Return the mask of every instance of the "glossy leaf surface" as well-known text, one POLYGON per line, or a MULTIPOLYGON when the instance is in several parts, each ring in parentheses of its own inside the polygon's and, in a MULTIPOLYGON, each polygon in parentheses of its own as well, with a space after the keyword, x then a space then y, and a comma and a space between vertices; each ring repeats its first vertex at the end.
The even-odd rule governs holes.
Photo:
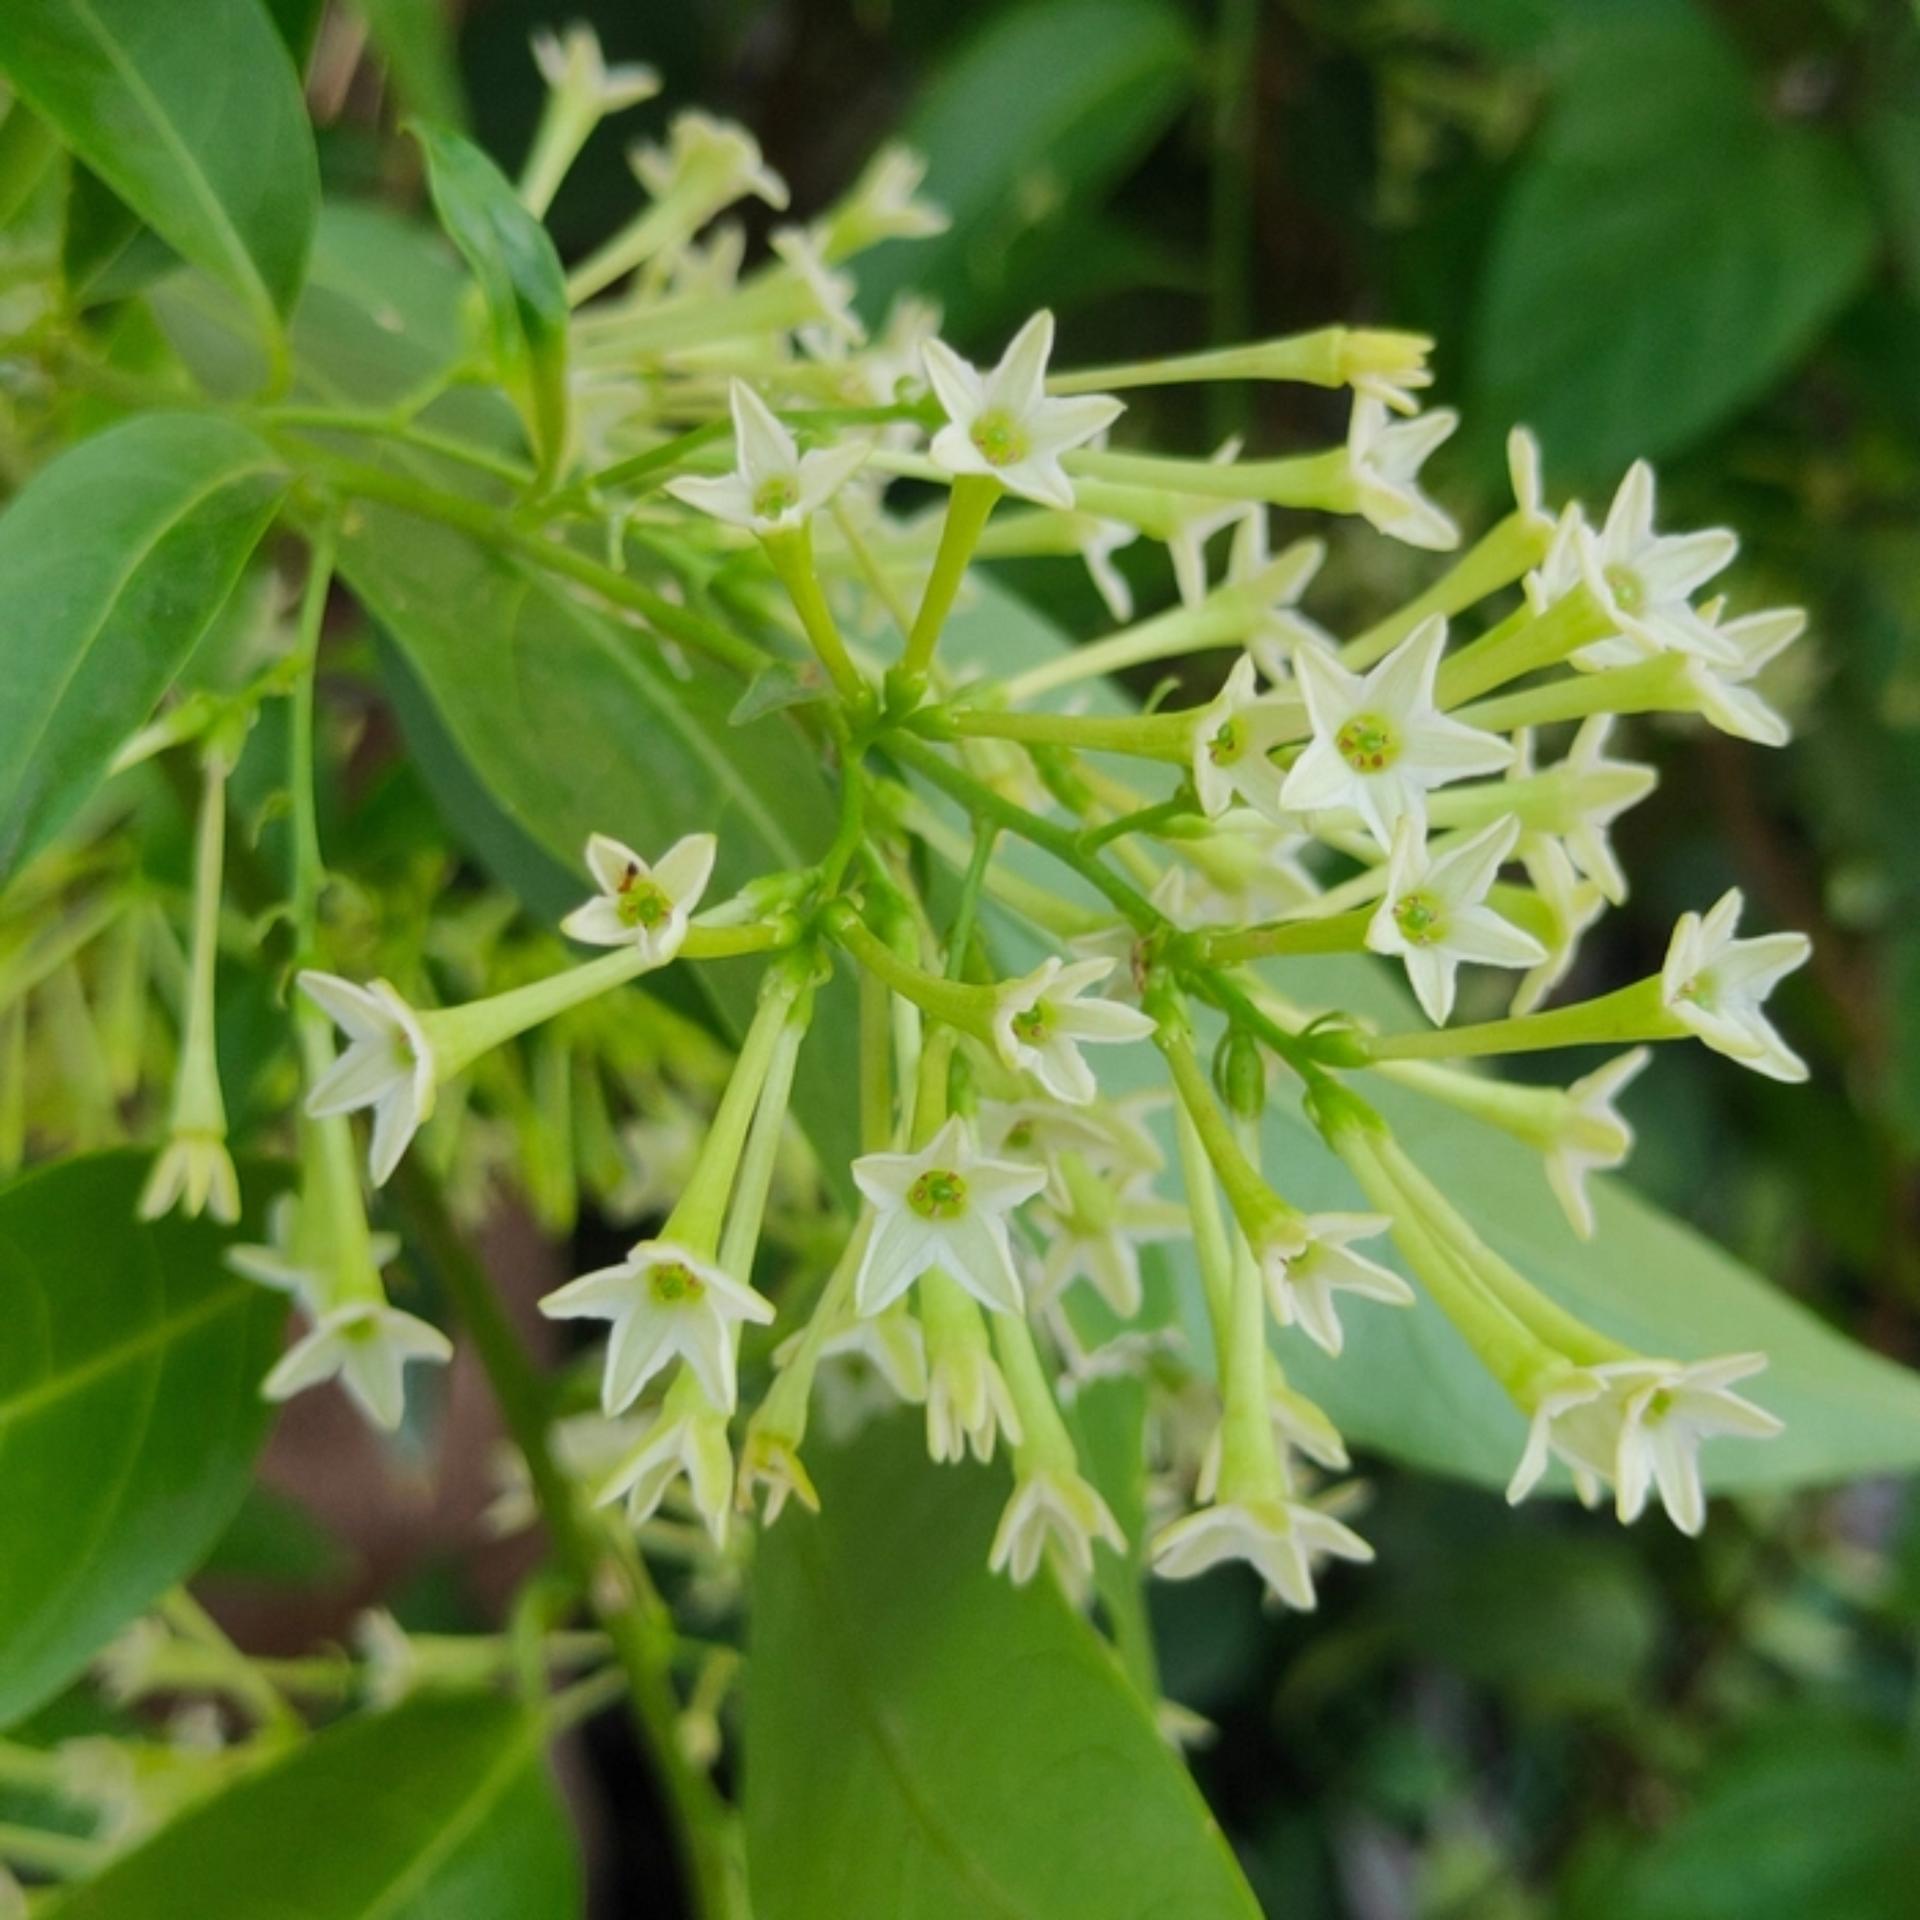
POLYGON ((54 1920, 320 1920, 571 1920, 581 1909, 575 1845, 546 1773, 539 1721, 517 1705, 491 1698, 428 1699, 380 1714, 366 1713, 320 1734, 286 1760, 204 1804, 46 1911, 54 1920))
POLYGON ((147 718, 229 593, 279 498, 285 481, 268 450, 248 432, 222 418, 184 413, 152 413, 84 441, 42 469, 0 517, 0 596, 13 636, 0 686, 0 879, 44 844, 97 786, 119 746, 147 718))
POLYGON ((137 1222, 134 1210, 149 1167, 145 1155, 116 1153, 62 1162, 0 1190, 0 1524, 0 1727, 18 1720, 67 1683, 108 1639, 195 1567, 237 1511, 271 1416, 257 1389, 276 1356, 285 1303, 221 1263, 228 1236, 206 1221, 137 1222))
POLYGON ((986 1571, 987 1552, 1008 1486, 1002 1471, 932 1466, 918 1419, 910 1414, 871 1430, 846 1453, 821 1453, 815 1464, 822 1514, 792 1509, 763 1540, 756 1568, 746 1746, 746 1808, 750 1870, 759 1920, 841 1920, 853 1914, 921 1920, 1252 1920, 1259 1911, 1213 1818, 1109 1650, 1044 1578, 1021 1590, 986 1571))
POLYGON ((318 169, 299 85, 286 46, 259 0, 172 0, 162 7, 145 0, 10 0, 0 11, 0 70, 122 200, 180 253, 233 288, 261 321, 289 311, 299 290, 318 207, 318 169))

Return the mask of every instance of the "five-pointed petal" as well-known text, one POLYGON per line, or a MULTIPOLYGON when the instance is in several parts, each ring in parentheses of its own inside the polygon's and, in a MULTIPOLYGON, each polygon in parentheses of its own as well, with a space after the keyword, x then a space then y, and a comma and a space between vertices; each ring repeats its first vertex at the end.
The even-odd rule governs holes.
POLYGON ((383 978, 364 987, 327 973, 304 969, 296 983, 347 1034, 349 1045, 307 1094, 306 1111, 315 1118, 371 1107, 375 1114, 368 1163, 373 1184, 380 1185, 391 1175, 416 1130, 432 1115, 438 1076, 432 1047, 419 1016, 383 978))
POLYGON ((719 477, 685 476, 667 482, 669 493, 713 517, 763 536, 798 527, 823 505, 865 460, 871 448, 865 441, 850 441, 800 454, 792 434, 749 386, 735 378, 729 387, 737 456, 735 471, 719 477))
POLYGON ((1005 1215, 1041 1190, 1048 1176, 1041 1166, 989 1159, 978 1153, 967 1122, 953 1115, 918 1153, 871 1153, 852 1162, 853 1180, 876 1210, 876 1223, 856 1278, 855 1297, 860 1313, 878 1313, 930 1269, 938 1266, 990 1310, 1018 1312, 1023 1304, 1020 1284, 1013 1266, 1005 1215))
POLYGON ((603 1382, 603 1407, 612 1415, 628 1408, 651 1378, 679 1355, 696 1376, 710 1403, 729 1413, 736 1403, 734 1327, 739 1321, 771 1322, 775 1311, 771 1303, 713 1262, 670 1242, 654 1241, 637 1244, 622 1263, 580 1277, 540 1300, 540 1310, 549 1318, 605 1318, 612 1323, 603 1382))
POLYGON ((1447 633, 1443 617, 1427 619, 1363 679, 1314 648, 1300 649, 1294 667, 1314 735, 1281 786, 1281 805, 1295 811, 1318 811, 1345 806, 1357 811, 1382 848, 1390 848, 1398 819, 1410 816, 1417 832, 1424 833, 1428 790, 1471 775, 1504 771, 1515 753, 1508 741, 1447 718, 1434 703, 1434 684, 1447 633))
POLYGON ((1052 1096, 1075 1105, 1089 1105, 1098 1095, 1097 1081, 1078 1050, 1082 1045, 1123 1043, 1147 1037, 1154 1031, 1155 1021, 1140 1010, 1101 998, 1081 999, 1086 989, 1111 974, 1115 962, 1100 957, 1068 964, 1050 956, 1031 974, 1003 984, 998 991, 991 1019, 996 1051, 1006 1067, 1032 1073, 1052 1096))
POLYGON ((1103 394, 1051 399, 1044 392, 1046 366, 1052 350, 1054 327, 1052 313, 1042 309, 1019 330, 996 367, 985 376, 937 339, 926 342, 922 350, 928 377, 949 420, 930 443, 930 458, 949 473, 996 478, 1008 491, 1045 505, 1070 510, 1076 503, 1072 484, 1060 463, 1060 455, 1093 439, 1125 410, 1119 401, 1103 394))
POLYGON ((710 878, 717 850, 715 835, 703 833, 683 837, 653 864, 622 843, 596 832, 587 843, 585 860, 601 892, 561 921, 562 931, 583 943, 601 946, 637 945, 652 966, 663 966, 676 955, 685 937, 690 917, 710 878))
POLYGON ((1677 923, 1660 979, 1664 1007, 1707 1044, 1770 1078, 1796 1083, 1809 1077, 1806 1065, 1784 1042, 1761 1010, 1767 994, 1782 977, 1805 963, 1812 949, 1807 936, 1793 931, 1740 941, 1732 937, 1743 907, 1741 891, 1732 888, 1704 917, 1689 911, 1677 923))

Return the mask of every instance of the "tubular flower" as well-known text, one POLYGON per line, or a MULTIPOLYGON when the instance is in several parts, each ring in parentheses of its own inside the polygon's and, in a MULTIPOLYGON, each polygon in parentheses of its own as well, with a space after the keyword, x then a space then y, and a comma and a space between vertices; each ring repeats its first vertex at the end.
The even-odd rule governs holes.
POLYGON ((1279 796, 1283 807, 1308 813, 1346 806, 1357 812, 1382 848, 1391 848, 1396 822, 1408 816, 1417 835, 1425 831, 1427 791, 1452 781, 1505 770, 1515 755, 1510 742, 1444 716, 1434 701, 1434 683, 1446 637, 1445 619, 1437 615, 1422 623, 1363 680, 1314 648, 1302 649, 1296 657, 1296 674, 1312 726, 1312 740, 1286 777, 1279 796))
POLYGON ((954 1115, 918 1153, 870 1153, 851 1163, 855 1184, 877 1210, 877 1222, 855 1282, 855 1299, 862 1314, 878 1313, 930 1269, 938 1266, 991 1311, 1018 1312, 1022 1303, 1021 1286, 1013 1268, 1006 1218, 1014 1207, 1035 1196, 1047 1182, 1040 1166, 990 1159, 977 1152, 968 1123, 954 1115))
POLYGON ((938 340, 928 340, 922 349, 928 377, 949 420, 930 444, 931 459, 949 473, 994 478, 1008 491, 1046 506, 1070 510, 1076 504, 1073 486, 1060 463, 1060 455, 1093 439, 1124 411, 1122 402, 1102 394, 1053 399, 1044 393, 1046 366, 1052 350, 1054 327, 1052 314, 1042 309, 1020 329, 995 368, 985 376, 938 340))
POLYGON ((1740 941, 1732 937, 1744 905, 1741 891, 1732 888, 1704 917, 1689 911, 1678 921, 1662 971, 1661 992, 1665 1009, 1711 1047, 1769 1077, 1789 1083, 1808 1078, 1806 1065, 1784 1042, 1761 1010, 1766 996, 1780 979, 1806 962, 1812 945, 1804 934, 1789 932, 1740 941))

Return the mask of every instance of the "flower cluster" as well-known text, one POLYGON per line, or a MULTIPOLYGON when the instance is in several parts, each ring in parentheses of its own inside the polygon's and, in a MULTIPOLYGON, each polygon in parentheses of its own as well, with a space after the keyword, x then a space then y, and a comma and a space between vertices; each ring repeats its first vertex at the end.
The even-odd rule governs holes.
MULTIPOLYGON (((305 1109, 316 1129, 369 1110, 372 1184, 506 1042, 584 1032, 594 1006, 669 964, 761 955, 761 998, 709 1116, 677 1097, 651 1114, 642 1236, 624 1257, 547 1295, 549 1317, 606 1323, 599 1402, 616 1441, 588 1488, 645 1527, 664 1506, 693 1512, 719 1545, 736 1511, 818 1501, 805 1461, 811 1419, 917 1402, 935 1459, 1010 1455, 1015 1486, 988 1554, 1017 1581, 1048 1565, 1076 1592, 1126 1539, 1067 1414, 1088 1381, 1132 1370, 1187 1410, 1160 1423, 1147 1555, 1167 1578, 1244 1560, 1281 1604, 1310 1608, 1324 1563, 1371 1557, 1348 1520, 1341 1435, 1285 1372, 1301 1341, 1338 1357, 1349 1326, 1388 1309, 1445 1315, 1516 1410, 1517 1499, 1556 1461, 1631 1521, 1655 1493, 1679 1527, 1702 1525, 1701 1442, 1778 1425, 1732 1389, 1764 1360, 1644 1354, 1579 1319, 1501 1258, 1405 1150, 1380 1110, 1387 1083, 1525 1141, 1579 1235, 1595 1231, 1587 1175, 1622 1163, 1633 1138, 1615 1103, 1657 1042, 1691 1037, 1774 1079, 1806 1074, 1765 1011, 1768 991, 1808 955, 1797 933, 1740 937, 1741 895, 1680 919, 1661 971, 1596 998, 1551 1005, 1593 924, 1628 888, 1609 832, 1655 776, 1609 753, 1619 716, 1668 715, 1772 744, 1787 734, 1760 677, 1801 619, 1707 600, 1736 555, 1729 532, 1657 532, 1654 475, 1637 464, 1604 510, 1545 503, 1533 439, 1511 437, 1512 511, 1365 631, 1336 634, 1304 611, 1322 543, 1271 550, 1274 508, 1360 518, 1386 538, 1447 555, 1463 536, 1420 479, 1455 416, 1419 410, 1429 342, 1344 329, 1138 366, 1057 370, 1053 316, 1034 313, 991 366, 967 361, 911 303, 868 337, 843 263, 880 239, 937 230, 911 162, 891 152, 814 226, 781 228, 757 268, 715 217, 746 195, 784 209, 787 191, 742 131, 686 115, 636 162, 648 204, 571 278, 575 501, 671 609, 690 580, 724 579, 758 702, 784 704, 839 786, 840 832, 793 872, 753 872, 727 826, 661 846, 643 821, 604 820, 583 851, 593 891, 559 926, 599 955, 456 1005, 413 1005, 391 984, 306 971, 299 984, 347 1038, 338 1060, 312 1062, 305 1109), (1127 391, 1209 379, 1298 380, 1351 389, 1351 427, 1339 444, 1272 457, 1169 458, 1127 443, 1127 391), (955 636, 982 557, 1080 555, 1121 626, 1075 652, 995 666, 955 636), (845 1090, 862 1149, 811 1191, 815 1233, 781 1238, 797 1073, 845 1090), (1138 713, 1110 691, 1109 674, 1227 651, 1210 697, 1138 713), (1309 1210, 1301 1134, 1261 1126, 1273 1104, 1300 1102, 1355 1197, 1342 1211, 1309 1210), (1504 1083, 1471 1063, 1551 1046, 1615 1050, 1565 1088, 1504 1083), (1138 622, 1114 552, 1140 540, 1167 546, 1180 600, 1138 622), (828 979, 858 1007, 857 1059, 811 1044, 816 994, 828 979), (1373 955, 1411 989, 1383 1016, 1328 1003, 1328 978, 1364 983, 1373 955)), ((301 1292, 315 1325, 268 1382, 277 1394, 337 1370, 383 1423, 398 1417, 401 1363, 444 1344, 379 1295, 362 1220, 350 1284, 312 1280, 317 1174, 277 1250, 242 1255, 245 1270, 301 1292)), ((541 145, 530 203, 543 206, 593 115, 646 90, 570 44, 541 52, 567 121, 541 145)), ((328 1273, 356 1208, 329 1186, 328 1273)))

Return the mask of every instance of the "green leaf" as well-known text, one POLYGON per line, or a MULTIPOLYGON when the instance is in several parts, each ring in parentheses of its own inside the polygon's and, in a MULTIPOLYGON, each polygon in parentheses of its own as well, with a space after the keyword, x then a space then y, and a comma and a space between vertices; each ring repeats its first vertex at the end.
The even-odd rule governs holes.
MULTIPOLYGON (((1357 1088, 1387 1116, 1407 1150, 1495 1248, 1552 1297, 1639 1351, 1686 1360, 1757 1349, 1769 1355, 1769 1369, 1742 1389, 1787 1424, 1782 1436, 1762 1442, 1709 1440, 1701 1456, 1706 1483, 1717 1489, 1798 1487, 1920 1467, 1920 1376, 1854 1345, 1703 1236, 1604 1176, 1590 1182, 1598 1226, 1593 1241, 1578 1240, 1550 1193, 1539 1156, 1507 1134, 1366 1074, 1357 1088)), ((1520 1456, 1526 1425, 1443 1315, 1427 1301, 1408 1311, 1359 1302, 1342 1312, 1346 1350, 1334 1361, 1293 1329, 1275 1336, 1290 1378, 1325 1408, 1352 1443, 1489 1486, 1504 1486, 1520 1456)), ((977 662, 998 675, 1040 662, 1069 644, 1034 611, 976 576, 976 603, 950 625, 942 657, 977 662)), ((1311 1210, 1366 1210, 1358 1189, 1283 1090, 1268 1106, 1264 1160, 1288 1202, 1311 1210)), ((1270 977, 1300 1005, 1353 1010, 1397 1029, 1421 1022, 1399 982, 1372 959, 1338 957, 1274 963, 1270 977)), ((1109 1093, 1164 1084, 1150 1047, 1103 1048, 1097 1066, 1109 1093)), ((1158 1252, 1182 1278, 1183 1320, 1196 1352, 1210 1351, 1190 1247, 1169 1243, 1158 1252)), ((1027 875, 1078 901, 1093 898, 1078 878, 1038 854, 1026 864, 1027 875)), ((1093 693, 1093 711, 1122 711, 1124 696, 1107 686, 1093 693)), ((1397 1266, 1382 1240, 1364 1250, 1397 1266)))
POLYGON ((14 636, 0 690, 0 879, 42 846, 94 789, 123 740, 145 720, 229 594, 286 484, 271 454, 252 434, 223 419, 186 413, 156 413, 139 417, 73 447, 39 472, 0 518, 0 598, 14 636))
POLYGON ((124 298, 142 289, 179 262, 179 256, 153 233, 127 204, 86 167, 75 162, 69 190, 61 262, 69 292, 79 306, 89 307, 124 298))
MULTIPOLYGON (((529 563, 395 511, 368 508, 341 545, 341 571, 396 645, 410 679, 392 690, 423 772, 455 827, 534 910, 555 919, 589 890, 581 853, 590 832, 604 832, 646 851, 661 850, 687 832, 713 831, 720 842, 710 901, 769 871, 807 866, 823 854, 838 816, 815 752, 782 712, 736 727, 731 719, 740 686, 697 661, 670 667, 657 637, 611 616, 529 563)), ((848 1164, 858 1150, 853 1106, 836 1074, 802 1071, 795 1105, 829 1177, 846 1193, 848 1164)), ((717 1014, 737 1036, 750 1018, 761 966, 750 960, 702 966, 695 976, 717 1014)), ((855 1046, 851 997, 837 982, 818 997, 814 1058, 849 1059, 855 1046)))
POLYGON ((45 1920, 307 1920, 574 1920, 582 1900, 575 1844, 546 1773, 540 1718, 502 1699, 416 1700, 385 1714, 365 1714, 318 1735, 272 1769, 252 1776, 186 1815, 92 1881, 45 1907, 45 1920))
POLYGON ((162 1593, 188 1575, 237 1511, 270 1416, 257 1388, 276 1356, 285 1303, 221 1264, 226 1235, 205 1221, 138 1222, 133 1212, 149 1166, 145 1155, 119 1152, 62 1162, 0 1191, 0 1514, 0 1726, 12 1724, 67 1684, 102 1645, 162 1593))
POLYGON ((895 294, 913 288, 941 300, 951 332, 963 338, 996 327, 1041 303, 1033 282, 1046 274, 1046 237, 1067 234, 1168 126, 1195 84, 1196 52, 1179 14, 1159 0, 1044 0, 1003 12, 935 79, 902 130, 902 138, 928 159, 925 193, 952 216, 949 231, 936 238, 886 246, 860 262, 862 306, 877 319, 895 294))
POLYGON ((442 0, 359 0, 375 48, 386 63, 401 100, 410 111, 433 123, 465 131, 471 119, 453 42, 452 15, 442 0))
POLYGON ((765 1536, 757 1558, 745 1743, 745 1809, 750 1873, 759 1920, 832 1920, 883 1913, 894 1920, 1106 1920, 1119 1915, 1178 1915, 1183 1920, 1252 1920, 1259 1910, 1207 1808, 1108 1650, 1047 1580, 1020 1590, 986 1571, 987 1552, 1008 1486, 1003 1472, 931 1465, 916 1421, 905 1417, 871 1430, 847 1453, 822 1453, 814 1465, 823 1512, 793 1511, 765 1536))
POLYGON ((430 126, 415 128, 428 158, 430 189, 441 223, 476 277, 485 303, 495 360, 502 382, 515 394, 545 475, 555 472, 564 455, 567 432, 567 329, 569 312, 563 268, 546 229, 521 203, 513 188, 485 154, 461 136, 430 126))
POLYGON ((1920 1848, 1913 1810, 1920 1804, 1920 1767, 1894 1736, 1865 1722, 1848 1722, 1801 1711, 1778 1713, 1712 1767, 1691 1806, 1654 1837, 1637 1831, 1622 1852, 1621 1867, 1576 1907, 1577 1920, 1791 1920, 1816 1914, 1823 1920, 1904 1920, 1913 1912, 1920 1848))
POLYGON ((271 333, 298 294, 318 205, 318 169, 300 90, 287 50, 259 0, 177 0, 160 7, 143 0, 9 0, 0 11, 0 69, 109 187, 180 253, 233 288, 271 333))
POLYGON ((1474 370, 1483 408, 1500 420, 1523 419, 1538 431, 1550 462, 1605 476, 1640 454, 1656 457, 1686 448, 1763 393, 1801 358, 1870 270, 1875 228, 1862 182, 1844 150, 1829 134, 1769 116, 1760 84, 1695 7, 1669 1, 1610 10, 1575 41, 1548 126, 1501 215, 1487 275, 1474 370))

